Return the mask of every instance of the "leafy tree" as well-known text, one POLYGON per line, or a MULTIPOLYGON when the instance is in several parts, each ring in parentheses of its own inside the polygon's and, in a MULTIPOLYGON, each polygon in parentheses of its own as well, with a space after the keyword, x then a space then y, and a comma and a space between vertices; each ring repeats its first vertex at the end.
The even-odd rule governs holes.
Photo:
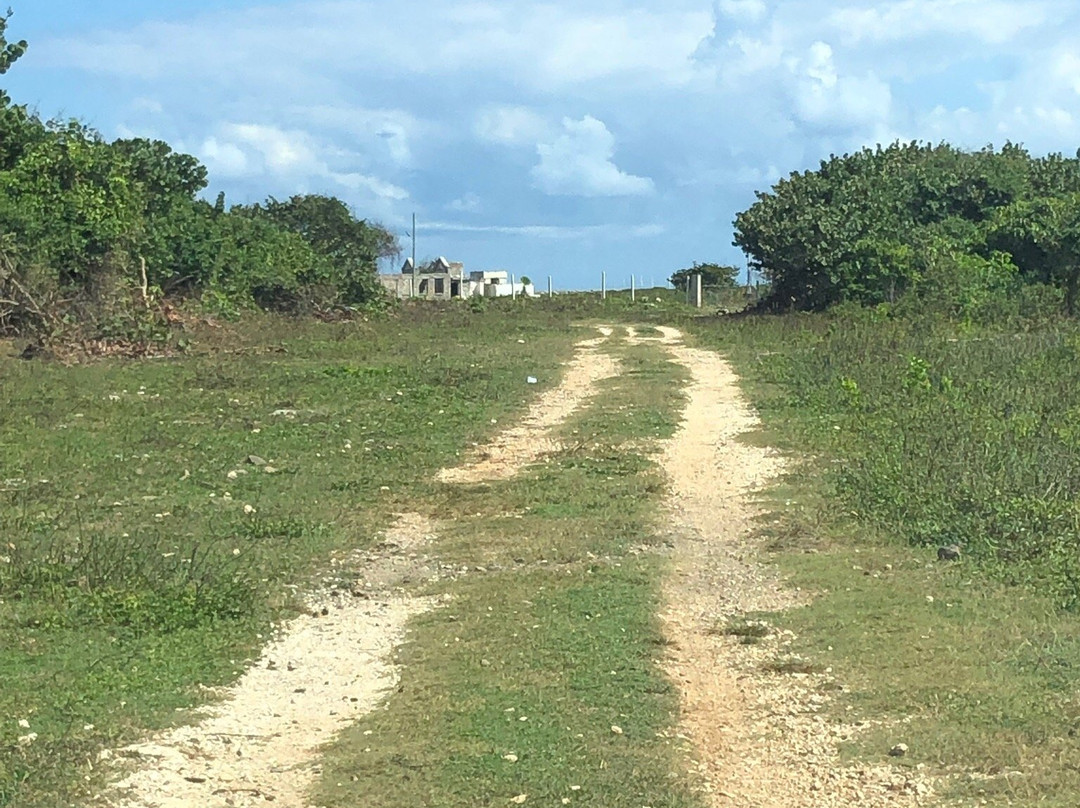
MULTIPOLYGON (((917 291, 945 254, 954 257, 957 251, 992 262, 995 248, 1009 253, 1024 279, 1050 278, 1053 283, 1068 284, 1069 272, 1058 262, 1056 270, 1047 267, 1054 249, 1048 246, 1044 228, 1041 243, 1050 250, 1026 261, 1011 252, 1034 247, 1033 231, 1022 237, 1014 219, 1007 244, 998 213, 1018 204, 1080 192, 1080 162, 1055 155, 1035 160, 1022 147, 1007 143, 999 152, 989 148, 969 153, 944 144, 897 143, 885 148, 867 149, 823 161, 817 170, 792 173, 735 218, 735 244, 745 249, 751 264, 769 280, 772 306, 818 309, 848 300, 871 304, 894 301, 907 292, 917 291), (993 244, 986 241, 990 229, 998 234, 993 244)), ((971 277, 998 277, 995 273, 974 272, 971 277)))
POLYGON ((709 263, 699 263, 695 262, 692 267, 678 270, 669 278, 669 282, 678 289, 685 291, 691 275, 701 274, 703 286, 711 288, 733 288, 737 286, 740 271, 738 267, 709 263))
MULTIPOLYGON (((78 121, 44 121, 0 93, 0 332, 68 321, 111 324, 101 332, 115 333, 116 322, 140 329, 139 317, 125 315, 118 307, 146 316, 160 295, 198 295, 219 312, 255 306, 301 311, 328 306, 365 303, 381 296, 375 275, 378 257, 396 253, 396 239, 382 227, 355 218, 341 200, 323 196, 297 196, 283 202, 271 199, 264 205, 226 207, 223 194, 213 206, 198 196, 207 186, 207 171, 194 156, 177 153, 165 142, 142 139, 106 140, 78 121)), ((5 73, 27 48, 24 42, 10 43, 4 38, 10 13, 0 18, 0 74, 5 73)))
MULTIPOLYGON (((25 53, 29 44, 24 40, 16 42, 9 42, 6 38, 6 29, 12 14, 10 8, 5 15, 0 15, 0 75, 7 73, 13 63, 25 53)), ((0 90, 0 100, 6 100, 6 96, 0 90)))
POLYGON ((305 283, 336 289, 340 302, 348 304, 365 303, 382 294, 376 276, 379 258, 397 254, 398 249, 395 237, 384 228, 355 218, 342 200, 320 195, 297 195, 284 202, 271 198, 262 209, 269 220, 301 237, 321 259, 313 264, 306 273, 305 283))
POLYGON ((998 211, 989 227, 987 242, 1008 252, 1024 274, 1041 282, 1054 284, 1064 289, 1066 307, 1071 314, 1076 312, 1080 290, 1080 192, 1058 197, 1048 197, 1018 201, 998 211))

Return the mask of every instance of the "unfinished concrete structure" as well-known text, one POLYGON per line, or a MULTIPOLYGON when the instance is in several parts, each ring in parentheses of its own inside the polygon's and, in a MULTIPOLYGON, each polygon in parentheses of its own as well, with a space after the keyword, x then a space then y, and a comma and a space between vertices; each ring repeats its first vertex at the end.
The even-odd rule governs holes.
POLYGON ((507 271, 473 271, 466 277, 463 263, 449 261, 442 256, 427 264, 417 267, 410 258, 406 260, 400 273, 378 275, 379 282, 392 294, 401 299, 416 298, 434 300, 447 300, 474 297, 498 297, 519 295, 536 296, 532 284, 513 283, 507 271))

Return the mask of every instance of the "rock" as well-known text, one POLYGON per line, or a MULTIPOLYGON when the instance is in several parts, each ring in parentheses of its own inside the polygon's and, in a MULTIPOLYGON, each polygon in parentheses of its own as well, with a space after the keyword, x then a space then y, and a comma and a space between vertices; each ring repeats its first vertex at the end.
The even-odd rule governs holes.
POLYGON ((909 752, 909 748, 906 744, 901 743, 894 746, 889 752, 890 757, 903 757, 909 752))
POLYGON ((961 549, 959 545, 953 544, 951 545, 939 547, 937 553, 939 561, 958 561, 961 557, 961 549))
POLYGON ((249 455, 245 462, 250 465, 257 466, 267 466, 267 461, 261 457, 256 455, 249 455))

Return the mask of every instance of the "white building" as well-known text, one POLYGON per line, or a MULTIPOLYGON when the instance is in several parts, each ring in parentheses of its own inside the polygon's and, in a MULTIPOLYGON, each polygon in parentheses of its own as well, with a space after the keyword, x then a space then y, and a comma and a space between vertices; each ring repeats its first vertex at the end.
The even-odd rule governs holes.
POLYGON ((498 297, 521 295, 535 298, 536 294, 533 284, 529 283, 525 284, 518 282, 511 283, 509 273, 505 271, 475 271, 470 273, 468 282, 469 296, 498 297))

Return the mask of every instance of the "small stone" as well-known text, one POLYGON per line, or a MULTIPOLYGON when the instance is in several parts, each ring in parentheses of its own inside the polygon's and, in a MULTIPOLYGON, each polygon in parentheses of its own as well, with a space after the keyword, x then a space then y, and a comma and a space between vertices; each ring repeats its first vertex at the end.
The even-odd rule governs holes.
POLYGON ((511 763, 516 763, 519 759, 516 754, 511 753, 503 756, 504 760, 511 763))
POLYGON ((249 455, 246 460, 249 465, 260 466, 267 466, 267 461, 261 457, 256 455, 249 455))
POLYGON ((909 748, 906 744, 901 743, 894 746, 889 752, 890 757, 903 757, 909 752, 909 748))
POLYGON ((951 545, 939 547, 937 553, 939 561, 959 561, 961 557, 961 546, 954 544, 951 545))
POLYGON ((271 466, 267 465, 263 467, 263 471, 268 474, 273 474, 278 473, 278 469, 271 466))
POLYGON ((525 794, 521 794, 512 798, 510 801, 511 803, 520 805, 525 803, 529 797, 525 794))
POLYGON ((611 728, 611 730, 614 734, 618 735, 622 735, 623 734, 623 730, 621 727, 613 725, 611 728))

